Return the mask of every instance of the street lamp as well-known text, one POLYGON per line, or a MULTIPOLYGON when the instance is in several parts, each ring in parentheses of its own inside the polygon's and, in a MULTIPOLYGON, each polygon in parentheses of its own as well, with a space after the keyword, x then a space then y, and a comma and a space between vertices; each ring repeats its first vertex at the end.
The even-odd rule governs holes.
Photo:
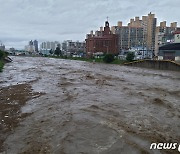
POLYGON ((109 47, 110 46, 105 46, 107 47, 107 53, 108 55, 109 47))
POLYGON ((94 45, 93 55, 94 57, 95 53, 96 45, 95 47, 94 45))
POLYGON ((108 45, 104 45, 105 48, 106 46, 106 54, 110 53, 109 52, 109 46, 108 45))

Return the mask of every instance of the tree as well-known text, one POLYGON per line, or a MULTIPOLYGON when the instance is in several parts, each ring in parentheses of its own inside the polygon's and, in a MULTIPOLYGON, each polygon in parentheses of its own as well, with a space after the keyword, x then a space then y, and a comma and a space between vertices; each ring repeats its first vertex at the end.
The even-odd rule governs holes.
POLYGON ((52 49, 48 52, 51 54, 53 54, 53 50, 52 49))
POLYGON ((1 73, 4 65, 3 58, 5 57, 5 53, 4 52, 0 50, 0 71, 1 73))
POLYGON ((127 57, 126 55, 126 60, 130 62, 132 62, 133 61, 135 56, 133 52, 128 52, 127 57))
POLYGON ((0 59, 2 59, 5 55, 5 53, 4 52, 0 50, 0 59))
POLYGON ((55 50, 54 54, 58 56, 62 54, 61 53, 60 47, 57 46, 55 50))
POLYGON ((114 61, 114 55, 110 54, 106 54, 103 59, 104 62, 106 63, 110 63, 114 61))

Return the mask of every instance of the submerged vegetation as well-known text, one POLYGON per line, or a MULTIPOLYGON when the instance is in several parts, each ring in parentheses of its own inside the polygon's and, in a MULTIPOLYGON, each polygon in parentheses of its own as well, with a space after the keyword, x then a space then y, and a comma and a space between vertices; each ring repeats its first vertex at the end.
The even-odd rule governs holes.
POLYGON ((4 64, 1 59, 0 62, 0 71, 1 73, 4 65, 4 64))
POLYGON ((127 55, 126 59, 128 62, 132 62, 133 61, 135 56, 133 52, 129 52, 127 55))
POLYGON ((107 63, 112 63, 114 60, 114 55, 110 54, 106 54, 103 59, 104 62, 107 63))
POLYGON ((0 71, 1 73, 4 65, 4 61, 3 60, 7 55, 7 53, 3 51, 0 50, 0 71))

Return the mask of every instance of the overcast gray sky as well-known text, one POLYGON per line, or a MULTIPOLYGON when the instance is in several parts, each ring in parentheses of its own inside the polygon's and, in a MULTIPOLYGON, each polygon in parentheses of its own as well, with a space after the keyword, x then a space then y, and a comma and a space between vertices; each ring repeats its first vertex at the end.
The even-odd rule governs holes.
POLYGON ((130 18, 134 18, 135 16, 139 16, 146 15, 150 12, 155 13, 156 17, 158 18, 158 22, 165 20, 167 20, 167 25, 171 22, 177 21, 180 27, 180 0, 0 0, 0 40, 5 44, 7 48, 14 47, 20 49, 25 47, 23 46, 29 43, 27 41, 36 39, 40 42, 45 41, 54 41, 56 40, 61 42, 68 39, 75 41, 78 40, 83 41, 87 33, 91 30, 97 30, 100 26, 104 26, 104 22, 107 16, 109 17, 110 26, 117 24, 117 21, 123 21, 124 26, 128 23, 130 18))

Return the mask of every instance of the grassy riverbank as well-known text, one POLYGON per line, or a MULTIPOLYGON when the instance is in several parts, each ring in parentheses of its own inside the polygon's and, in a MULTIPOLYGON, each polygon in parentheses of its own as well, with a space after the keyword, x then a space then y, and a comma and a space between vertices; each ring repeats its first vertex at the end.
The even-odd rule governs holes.
MULTIPOLYGON (((76 60, 81 61, 94 62, 101 63, 105 63, 103 60, 103 58, 91 58, 77 57, 68 57, 54 56, 49 56, 47 57, 56 58, 63 59, 76 60)), ((123 64, 127 62, 126 60, 121 60, 116 58, 109 64, 123 64)))

